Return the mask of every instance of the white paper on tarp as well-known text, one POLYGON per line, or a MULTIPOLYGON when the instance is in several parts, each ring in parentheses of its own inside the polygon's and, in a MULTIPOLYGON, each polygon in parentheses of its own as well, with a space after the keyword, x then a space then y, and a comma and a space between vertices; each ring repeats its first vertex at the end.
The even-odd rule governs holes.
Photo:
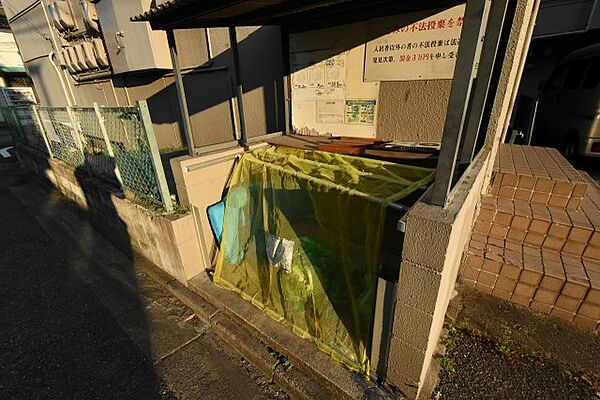
POLYGON ((451 79, 453 75, 463 22, 465 4, 456 6, 407 25, 399 26, 390 26, 389 33, 368 42, 365 51, 365 70, 364 77, 365 81, 396 81, 434 79, 451 79))
POLYGON ((281 269, 287 273, 291 272, 293 254, 294 242, 268 233, 266 244, 267 257, 270 264, 281 269))

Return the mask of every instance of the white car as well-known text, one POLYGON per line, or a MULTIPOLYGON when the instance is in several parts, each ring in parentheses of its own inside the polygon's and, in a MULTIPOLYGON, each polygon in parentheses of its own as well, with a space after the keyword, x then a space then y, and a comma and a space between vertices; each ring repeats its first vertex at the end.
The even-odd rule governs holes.
POLYGON ((600 43, 577 50, 569 54, 560 61, 549 80, 544 86, 540 95, 535 129, 533 137, 538 142, 558 148, 566 158, 573 158, 577 156, 600 157, 600 43))

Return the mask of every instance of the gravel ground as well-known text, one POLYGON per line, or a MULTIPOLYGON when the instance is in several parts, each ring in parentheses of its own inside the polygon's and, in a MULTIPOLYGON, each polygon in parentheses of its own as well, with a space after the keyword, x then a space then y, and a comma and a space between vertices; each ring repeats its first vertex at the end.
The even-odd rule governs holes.
POLYGON ((497 346, 490 339, 451 329, 446 343, 447 355, 439 358, 442 366, 439 384, 432 394, 432 399, 466 399, 471 400, 488 399, 598 399, 597 395, 584 379, 570 374, 542 361, 513 354, 505 347, 497 346))

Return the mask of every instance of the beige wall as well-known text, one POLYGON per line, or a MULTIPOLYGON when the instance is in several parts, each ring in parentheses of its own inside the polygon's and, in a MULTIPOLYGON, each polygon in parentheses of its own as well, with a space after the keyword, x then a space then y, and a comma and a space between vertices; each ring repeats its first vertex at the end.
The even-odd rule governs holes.
MULTIPOLYGON (((16 17, 10 24, 11 29, 15 37, 22 58, 24 62, 48 55, 53 48, 51 42, 45 39, 51 35, 44 12, 43 5, 39 3, 24 15, 16 17)), ((34 3, 33 1, 26 1, 10 0, 4 2, 7 15, 10 18, 14 16, 11 11, 24 9, 28 5, 34 3)))
POLYGON ((380 103, 377 130, 377 137, 386 140, 435 141, 441 141, 452 80, 429 80, 430 81, 381 82, 379 97, 381 99, 380 103))
POLYGON ((32 80, 37 99, 41 104, 49 106, 64 106, 68 105, 68 102, 61 84, 59 75, 53 67, 48 57, 42 57, 26 62, 25 65, 27 70, 32 80))
MULTIPOLYGON (((214 237, 211 230, 206 211, 208 207, 220 201, 236 162, 236 157, 243 153, 242 147, 198 157, 184 156, 175 158, 170 161, 177 190, 179 202, 184 207, 193 211, 195 215, 202 255, 197 261, 205 268, 211 268, 216 249, 214 237)), ((251 148, 257 148, 265 144, 259 144, 251 148)))
POLYGON ((73 88, 76 104, 90 106, 95 102, 110 107, 114 107, 118 105, 118 100, 112 82, 108 79, 103 81, 74 83, 73 88))
POLYGON ((141 256, 186 285, 188 280, 202 271, 202 266, 198 261, 200 257, 200 248, 196 233, 193 215, 189 213, 183 215, 171 216, 160 215, 113 194, 99 181, 83 181, 81 174, 74 168, 59 160, 47 159, 46 155, 22 146, 19 150, 20 163, 26 168, 46 178, 65 196, 76 203, 86 211, 91 223, 116 246, 130 256, 141 256))
POLYGON ((292 86, 292 113, 294 130, 307 134, 328 134, 353 136, 376 137, 389 140, 441 141, 451 80, 390 81, 372 82, 365 82, 363 78, 365 50, 365 43, 387 33, 384 27, 391 26, 399 26, 420 20, 440 10, 400 15, 291 35, 290 39, 291 57, 312 58, 319 60, 336 55, 346 53, 346 64, 345 87, 342 92, 333 95, 307 96, 307 90, 292 86), (318 123, 316 117, 316 101, 320 98, 376 99, 377 107, 375 122, 372 126, 355 125, 344 123, 318 123))

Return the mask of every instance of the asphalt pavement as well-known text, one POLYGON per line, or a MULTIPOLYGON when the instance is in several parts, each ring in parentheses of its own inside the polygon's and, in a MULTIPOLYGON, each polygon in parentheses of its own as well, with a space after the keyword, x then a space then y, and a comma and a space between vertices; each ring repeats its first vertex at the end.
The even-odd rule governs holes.
POLYGON ((210 328, 196 318, 190 309, 164 292, 149 277, 134 269, 131 261, 91 229, 85 220, 85 215, 73 216, 63 198, 39 189, 39 184, 23 182, 13 160, 2 159, 0 167, 0 383, 0 399, 263 399, 288 397, 281 390, 211 332, 210 328), (65 234, 64 226, 73 224, 76 230, 73 235, 65 234), (83 241, 84 247, 74 245, 74 240, 83 241))

